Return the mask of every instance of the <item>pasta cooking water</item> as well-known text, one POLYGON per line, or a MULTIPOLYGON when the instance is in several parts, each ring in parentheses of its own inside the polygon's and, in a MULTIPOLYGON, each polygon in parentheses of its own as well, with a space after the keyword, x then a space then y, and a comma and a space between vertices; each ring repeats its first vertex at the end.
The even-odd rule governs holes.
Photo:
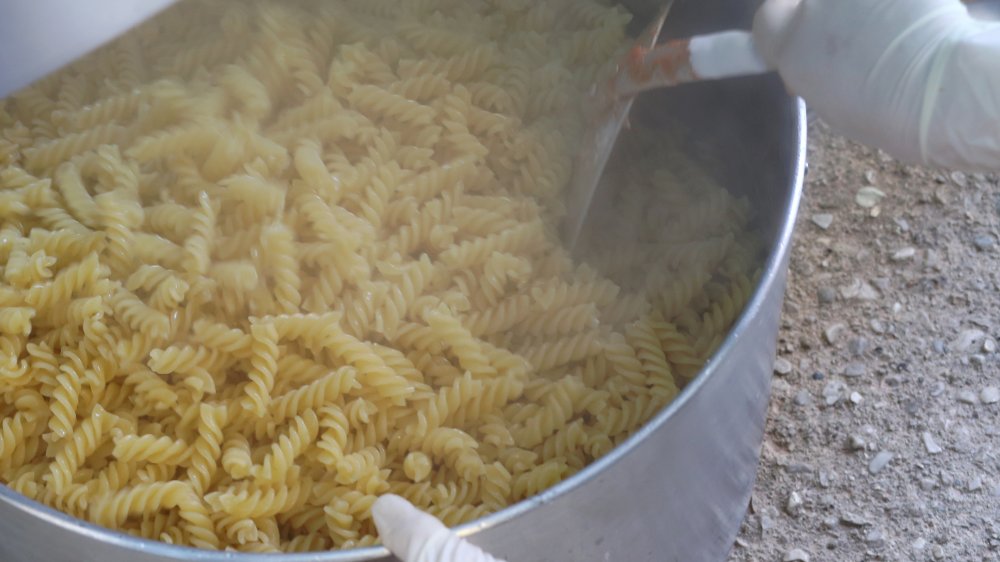
POLYGON ((370 507, 379 494, 396 492, 453 526, 541 492, 607 452, 671 400, 717 346, 749 296, 756 259, 747 202, 735 199, 671 151, 641 159, 618 173, 584 262, 574 263, 555 235, 576 144, 585 123, 584 92, 626 43, 627 12, 598 0, 344 0, 333 2, 183 2, 121 40, 0 103, 0 480, 25 496, 125 533, 205 548, 263 552, 347 548, 375 543, 370 507))

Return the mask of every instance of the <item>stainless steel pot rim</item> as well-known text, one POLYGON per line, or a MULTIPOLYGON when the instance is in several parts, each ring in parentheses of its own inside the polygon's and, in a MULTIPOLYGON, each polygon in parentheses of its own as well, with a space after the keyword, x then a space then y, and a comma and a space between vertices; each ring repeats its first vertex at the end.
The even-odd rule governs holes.
MULTIPOLYGON (((781 259, 791 241, 805 173, 806 151, 806 108, 802 100, 796 100, 797 150, 794 163, 793 188, 783 204, 785 221, 777 235, 775 245, 766 262, 764 270, 751 298, 723 342, 692 382, 674 400, 633 435, 607 455, 590 464, 582 470, 544 492, 482 518, 457 527, 455 531, 464 536, 500 525, 539 506, 550 502, 593 479, 636 447, 684 406, 715 372, 719 363, 761 308, 767 289, 781 277, 781 259)), ((51 524, 111 545, 138 552, 145 552, 179 560, 214 562, 234 560, 240 562, 275 562, 343 562, 380 559, 389 556, 389 551, 381 546, 339 551, 275 554, 259 554, 206 550, 174 545, 121 533, 81 520, 25 497, 5 486, 0 486, 0 497, 28 514, 51 524)))

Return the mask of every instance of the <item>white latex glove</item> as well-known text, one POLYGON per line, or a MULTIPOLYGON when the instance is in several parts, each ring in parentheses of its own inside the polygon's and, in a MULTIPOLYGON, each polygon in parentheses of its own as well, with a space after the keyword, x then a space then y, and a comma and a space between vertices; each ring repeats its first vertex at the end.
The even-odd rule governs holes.
POLYGON ((388 494, 380 497, 372 506, 372 515, 383 544, 397 557, 404 562, 503 562, 457 536, 434 517, 417 509, 405 499, 396 495, 388 494))
POLYGON ((755 44, 762 57, 778 71, 790 90, 801 97, 833 128, 860 142, 881 148, 899 159, 915 163, 975 171, 1000 171, 1000 22, 973 19, 959 0, 767 0, 756 15, 753 32, 755 44))

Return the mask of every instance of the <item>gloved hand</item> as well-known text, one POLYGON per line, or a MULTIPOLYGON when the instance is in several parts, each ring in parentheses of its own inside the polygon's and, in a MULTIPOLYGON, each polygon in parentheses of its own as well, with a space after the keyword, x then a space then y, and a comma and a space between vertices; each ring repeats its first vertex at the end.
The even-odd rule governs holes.
POLYGON ((834 129, 862 143, 881 148, 900 159, 914 163, 976 171, 1000 170, 1000 23, 973 19, 959 0, 767 0, 756 15, 753 32, 756 48, 767 62, 777 68, 787 87, 798 95, 834 129))
POLYGON ((372 515, 383 544, 397 557, 404 562, 502 562, 454 534, 438 520, 432 516, 419 510, 403 498, 392 494, 388 494, 380 497, 372 506, 372 515))

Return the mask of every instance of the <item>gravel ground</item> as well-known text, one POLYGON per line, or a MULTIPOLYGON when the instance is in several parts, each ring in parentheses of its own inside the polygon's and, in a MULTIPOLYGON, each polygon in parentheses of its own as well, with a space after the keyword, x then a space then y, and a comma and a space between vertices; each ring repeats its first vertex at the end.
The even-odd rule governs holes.
POLYGON ((1000 353, 1000 185, 996 176, 940 172, 904 166, 883 154, 843 140, 818 122, 810 128, 809 173, 794 244, 767 425, 756 489, 730 561, 1000 560, 1000 353))

